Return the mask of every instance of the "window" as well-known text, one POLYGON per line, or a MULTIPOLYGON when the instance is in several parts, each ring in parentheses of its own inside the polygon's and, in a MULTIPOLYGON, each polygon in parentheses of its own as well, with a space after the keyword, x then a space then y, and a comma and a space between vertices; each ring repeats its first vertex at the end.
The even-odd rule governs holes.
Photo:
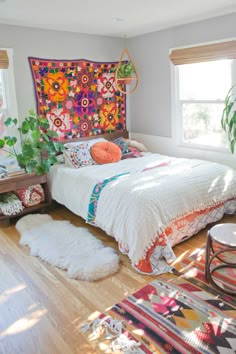
POLYGON ((170 53, 169 57, 171 61, 176 67, 175 73, 176 85, 175 101, 177 108, 176 130, 179 142, 186 145, 196 147, 207 147, 215 150, 222 149, 229 150, 229 143, 226 134, 221 126, 221 119, 224 107, 224 100, 228 92, 236 81, 236 40, 229 40, 224 42, 212 43, 191 47, 173 49, 170 53))
POLYGON ((224 106, 224 100, 233 82, 232 78, 233 68, 236 61, 227 59, 182 65, 177 67, 178 85, 178 95, 177 100, 179 119, 179 133, 180 142, 186 144, 194 146, 200 146, 224 148, 229 148, 227 136, 221 126, 221 118, 224 106))
MULTIPOLYGON (((13 117, 17 117, 17 111, 16 98, 14 78, 13 61, 12 59, 13 53, 12 49, 3 50, 2 51, 0 47, 0 52, 7 52, 7 60, 9 60, 9 64, 8 68, 5 68, 5 55, 4 58, 4 62, 3 59, 0 55, 0 137, 8 133, 7 129, 4 124, 5 119, 10 116, 13 117)), ((4 153, 1 149, 0 154, 4 153)))

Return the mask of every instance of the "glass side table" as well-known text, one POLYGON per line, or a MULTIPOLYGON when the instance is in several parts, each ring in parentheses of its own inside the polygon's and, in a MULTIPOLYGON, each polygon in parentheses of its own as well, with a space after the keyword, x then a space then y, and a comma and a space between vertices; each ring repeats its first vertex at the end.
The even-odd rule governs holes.
POLYGON ((220 224, 213 227, 208 231, 207 243, 206 247, 205 270, 205 277, 215 288, 224 292, 231 295, 236 295, 236 289, 234 290, 229 289, 225 289, 218 285, 212 276, 214 272, 220 269, 225 268, 236 268, 236 253, 234 257, 235 262, 229 261, 224 258, 224 253, 229 252, 236 251, 236 223, 228 223, 226 224, 220 224), (220 260, 220 264, 210 267, 214 259, 220 260), (214 250, 213 243, 221 248, 217 251, 214 250))

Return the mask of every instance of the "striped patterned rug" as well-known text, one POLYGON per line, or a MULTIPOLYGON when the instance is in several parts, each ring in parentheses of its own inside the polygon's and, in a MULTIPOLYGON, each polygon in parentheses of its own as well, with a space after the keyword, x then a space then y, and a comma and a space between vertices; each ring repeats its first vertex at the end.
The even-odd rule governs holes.
MULTIPOLYGON (((199 250, 187 259, 183 260, 181 265, 183 270, 182 274, 177 271, 172 274, 163 274, 140 290, 129 296, 100 316, 96 323, 87 324, 87 328, 93 331, 99 339, 100 343, 103 336, 109 339, 106 352, 143 354, 158 353, 197 353, 207 353, 236 354, 236 297, 220 294, 206 283, 204 276, 204 250, 199 250)), ((236 270, 225 270, 224 273, 218 274, 220 283, 230 287, 236 284, 236 270)))

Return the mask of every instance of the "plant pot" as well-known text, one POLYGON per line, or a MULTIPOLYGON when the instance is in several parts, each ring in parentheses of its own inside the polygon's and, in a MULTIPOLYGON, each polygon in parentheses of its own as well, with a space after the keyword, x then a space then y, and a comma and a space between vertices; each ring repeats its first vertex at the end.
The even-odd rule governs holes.
POLYGON ((118 83, 123 84, 131 84, 131 78, 120 78, 122 79, 118 79, 118 83))

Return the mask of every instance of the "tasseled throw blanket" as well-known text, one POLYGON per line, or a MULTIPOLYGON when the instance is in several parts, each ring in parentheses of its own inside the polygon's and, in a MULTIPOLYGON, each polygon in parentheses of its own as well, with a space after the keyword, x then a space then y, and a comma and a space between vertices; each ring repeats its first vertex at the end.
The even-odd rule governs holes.
POLYGON ((5 215, 14 215, 20 212, 24 209, 24 207, 19 199, 14 193, 10 192, 6 193, 4 193, 0 195, 0 212, 5 215))

